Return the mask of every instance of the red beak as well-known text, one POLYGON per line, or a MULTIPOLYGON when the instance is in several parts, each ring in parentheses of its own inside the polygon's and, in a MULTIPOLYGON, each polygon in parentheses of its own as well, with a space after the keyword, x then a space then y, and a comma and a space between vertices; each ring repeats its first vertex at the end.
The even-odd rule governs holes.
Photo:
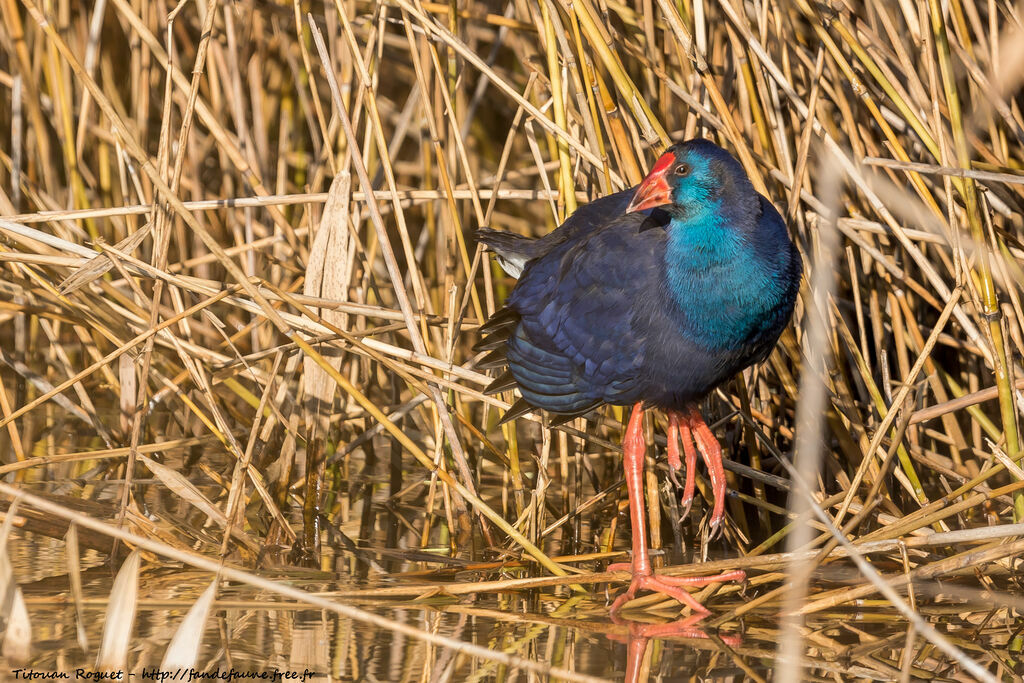
POLYGON ((662 155, 656 163, 649 174, 638 187, 633 199, 627 208, 626 213, 639 211, 664 205, 672 202, 671 191, 666 178, 668 172, 675 160, 675 153, 668 152, 662 155))

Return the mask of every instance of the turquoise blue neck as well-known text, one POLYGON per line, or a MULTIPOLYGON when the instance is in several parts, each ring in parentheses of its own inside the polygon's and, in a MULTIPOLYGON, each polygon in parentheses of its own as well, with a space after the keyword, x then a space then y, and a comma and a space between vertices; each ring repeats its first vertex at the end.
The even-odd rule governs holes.
MULTIPOLYGON (((685 218, 672 218, 667 229, 669 243, 668 262, 671 267, 674 262, 676 270, 681 268, 692 271, 701 271, 731 262, 744 251, 740 236, 733 230, 723 227, 723 218, 721 205, 717 202, 701 213, 689 215, 685 218)), ((670 278, 674 269, 670 267, 670 278)))
POLYGON ((723 224, 727 213, 717 203, 698 214, 681 219, 674 218, 667 227, 668 245, 665 256, 667 279, 671 295, 679 306, 680 320, 690 338, 709 348, 729 348, 743 344, 757 327, 766 310, 774 304, 765 268, 739 232, 723 224))

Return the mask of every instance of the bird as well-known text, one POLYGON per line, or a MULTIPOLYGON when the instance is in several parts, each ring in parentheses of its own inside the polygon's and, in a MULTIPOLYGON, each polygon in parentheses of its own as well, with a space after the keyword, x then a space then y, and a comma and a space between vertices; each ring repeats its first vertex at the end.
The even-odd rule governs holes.
POLYGON ((484 227, 476 232, 477 241, 493 251, 505 272, 518 279, 502 308, 480 327, 477 368, 506 368, 484 391, 494 393, 517 388, 521 396, 502 417, 503 423, 532 411, 546 410, 553 422, 570 420, 605 404, 632 407, 622 443, 632 534, 631 562, 609 566, 609 570, 626 569, 633 574, 628 588, 611 605, 612 616, 642 590, 669 595, 701 615, 710 612, 682 587, 746 579, 742 570, 708 577, 668 577, 653 572, 648 549, 643 498, 643 475, 646 451, 643 418, 646 409, 662 409, 668 416, 667 459, 672 480, 685 463, 682 503, 687 512, 693 500, 697 450, 707 467, 713 495, 710 525, 714 534, 723 522, 726 485, 721 447, 700 413, 698 403, 719 385, 746 368, 766 360, 793 314, 802 272, 801 257, 776 206, 755 189, 741 164, 726 150, 707 139, 696 138, 669 146, 639 185, 584 204, 551 233, 537 239, 484 227))

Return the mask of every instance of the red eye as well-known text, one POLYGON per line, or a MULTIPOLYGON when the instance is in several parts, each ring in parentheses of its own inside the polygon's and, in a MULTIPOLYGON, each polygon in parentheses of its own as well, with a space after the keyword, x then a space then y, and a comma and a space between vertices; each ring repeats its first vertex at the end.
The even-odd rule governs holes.
POLYGON ((678 176, 683 177, 689 175, 693 168, 688 164, 684 162, 680 162, 673 170, 673 173, 678 176))

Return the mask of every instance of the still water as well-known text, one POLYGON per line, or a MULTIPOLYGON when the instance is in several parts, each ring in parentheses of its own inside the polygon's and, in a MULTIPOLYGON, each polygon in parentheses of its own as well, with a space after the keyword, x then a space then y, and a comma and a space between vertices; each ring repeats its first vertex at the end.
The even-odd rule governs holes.
MULTIPOLYGON (((708 633, 658 614, 641 614, 648 623, 609 620, 603 587, 588 596, 574 596, 566 587, 449 596, 441 592, 418 599, 380 599, 375 585, 347 583, 318 571, 315 580, 293 574, 271 578, 384 618, 399 625, 512 656, 525 662, 574 672, 579 679, 676 681, 742 675, 731 654, 738 645, 753 655, 756 638, 745 645, 736 633, 708 633)), ((548 674, 425 641, 385 626, 369 624, 240 585, 224 582, 206 625, 195 669, 202 672, 245 672, 316 673, 315 680, 362 681, 514 681, 549 680, 548 674)), ((15 533, 7 547, 31 620, 32 646, 27 661, 6 661, 5 673, 20 676, 93 669, 108 613, 115 572, 97 553, 85 552, 82 558, 86 652, 76 636, 76 610, 66 575, 63 542, 15 533)), ((209 573, 188 569, 154 568, 143 561, 129 659, 132 681, 159 669, 166 648, 185 615, 213 579, 209 573)), ((389 581, 384 587, 393 588, 402 582, 389 581)))
MULTIPOLYGON (((626 613, 630 620, 614 622, 608 616, 606 596, 622 589, 621 585, 591 584, 583 595, 561 586, 498 591, 481 582, 481 590, 450 595, 447 581, 427 590, 423 574, 359 583, 321 571, 265 572, 265 577, 360 611, 357 619, 235 582, 223 582, 203 632, 193 673, 164 680, 289 680, 398 682, 592 680, 624 681, 771 680, 780 636, 776 605, 728 620, 728 614, 758 593, 755 588, 716 595, 713 616, 699 623, 678 619, 678 607, 668 603, 626 613), (240 678, 246 674, 262 674, 264 679, 240 678), (364 617, 384 619, 385 623, 368 623, 364 617)), ((7 679, 93 669, 108 616, 115 571, 95 552, 82 553, 85 650, 80 646, 62 542, 14 533, 6 547, 31 620, 32 644, 27 658, 5 659, 0 672, 7 679)), ((864 600, 854 607, 820 612, 807 618, 805 636, 808 680, 900 680, 905 670, 911 680, 966 680, 924 644, 908 636, 908 625, 883 601, 864 600), (911 663, 900 662, 908 642, 915 643, 911 663)), ((170 642, 186 614, 213 579, 211 573, 144 562, 139 575, 139 593, 131 629, 126 681, 154 680, 170 642)), ((919 609, 961 646, 977 656, 987 651, 1006 662, 1007 681, 1013 679, 1006 649, 1014 625, 979 599, 978 604, 919 605, 919 609)))

